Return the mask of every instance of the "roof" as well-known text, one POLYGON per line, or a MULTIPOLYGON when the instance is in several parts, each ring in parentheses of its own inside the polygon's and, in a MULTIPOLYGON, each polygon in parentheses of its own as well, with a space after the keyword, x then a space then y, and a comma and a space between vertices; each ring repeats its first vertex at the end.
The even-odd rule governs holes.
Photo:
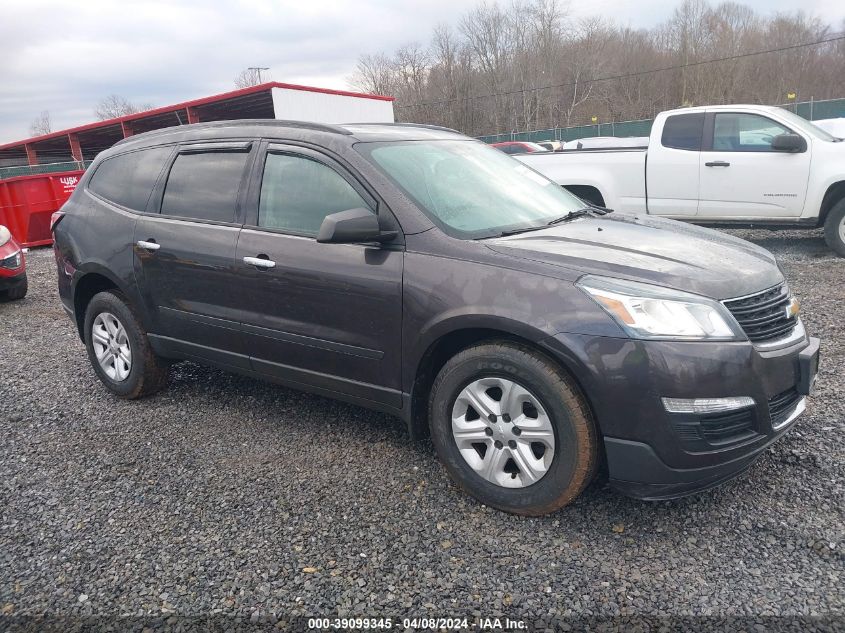
POLYGON ((776 112, 783 111, 783 108, 776 106, 753 104, 723 104, 719 105, 711 105, 691 106, 678 108, 666 111, 675 114, 682 112, 694 113, 714 111, 721 111, 725 110, 730 111, 749 109, 757 111, 761 111, 776 112))
POLYGON ((174 104, 114 118, 65 129, 38 136, 0 145, 0 150, 15 148, 26 144, 39 143, 53 139, 57 139, 71 134, 119 126, 124 123, 137 122, 175 114, 188 108, 194 108, 204 106, 212 106, 218 103, 236 99, 249 105, 250 100, 244 98, 263 93, 269 93, 270 89, 275 88, 387 101, 394 101, 394 97, 322 88, 278 82, 268 82, 258 85, 174 104))

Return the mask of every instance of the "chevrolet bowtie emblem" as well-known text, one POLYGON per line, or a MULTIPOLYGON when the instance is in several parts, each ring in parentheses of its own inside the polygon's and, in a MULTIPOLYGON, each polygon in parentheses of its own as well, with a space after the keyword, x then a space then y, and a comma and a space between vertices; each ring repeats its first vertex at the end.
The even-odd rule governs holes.
POLYGON ((795 316, 799 313, 800 309, 800 303, 796 297, 792 297, 789 303, 785 309, 787 318, 791 318, 795 316))

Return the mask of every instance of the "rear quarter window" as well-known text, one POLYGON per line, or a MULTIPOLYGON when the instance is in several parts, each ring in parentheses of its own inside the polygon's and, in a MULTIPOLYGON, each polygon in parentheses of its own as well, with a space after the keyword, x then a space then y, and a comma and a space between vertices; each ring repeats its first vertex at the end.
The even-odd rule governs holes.
POLYGON ((695 151, 701 150, 705 113, 690 113, 669 116, 666 121, 662 132, 661 145, 668 148, 695 151))
POLYGON ((170 147, 157 147, 127 153, 106 159, 98 166, 88 185, 89 190, 111 202, 136 211, 144 211, 155 184, 172 150, 170 147))

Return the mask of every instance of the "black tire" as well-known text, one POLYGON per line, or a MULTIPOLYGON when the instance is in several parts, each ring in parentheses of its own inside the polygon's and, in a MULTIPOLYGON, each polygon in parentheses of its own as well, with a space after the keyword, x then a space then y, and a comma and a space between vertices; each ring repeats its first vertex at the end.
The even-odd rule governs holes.
POLYGON ((123 295, 115 291, 105 291, 95 295, 88 304, 85 316, 85 344, 90 362, 101 382, 114 394, 125 399, 136 399, 156 393, 166 386, 169 378, 169 366, 164 360, 155 355, 150 345, 144 328, 123 295), (125 328, 132 357, 131 365, 128 376, 123 381, 118 381, 108 376, 97 359, 92 339, 92 330, 95 319, 99 314, 108 312, 115 316, 125 328))
POLYGON ((568 504, 578 496, 594 477, 598 462, 598 437, 589 407, 573 379, 550 359, 524 345, 509 341, 494 341, 474 346, 460 352, 446 363, 435 380, 430 395, 429 408, 431 437, 439 457, 452 478, 460 487, 486 505, 511 513, 535 516, 552 512, 568 504), (452 434, 451 411, 463 388, 482 377, 499 377, 518 383, 537 397, 551 420, 555 436, 555 454, 547 472, 536 483, 518 488, 506 488, 486 480, 472 469, 460 453, 452 434))
POLYGON ((26 277, 24 277, 23 282, 5 291, 5 298, 10 301, 23 299, 26 295, 28 291, 28 281, 26 277))
POLYGON ((825 237, 826 242, 830 248, 840 256, 845 258, 845 197, 830 209, 824 225, 825 237))

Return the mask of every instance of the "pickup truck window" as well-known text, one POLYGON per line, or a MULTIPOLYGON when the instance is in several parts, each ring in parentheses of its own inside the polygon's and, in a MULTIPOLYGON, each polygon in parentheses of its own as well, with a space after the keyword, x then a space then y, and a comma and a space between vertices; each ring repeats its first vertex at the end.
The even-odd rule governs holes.
POLYGON ((704 113, 690 113, 668 116, 664 125, 661 141, 662 146, 669 148, 693 151, 700 151, 701 147, 705 116, 704 113))
POLYGON ((741 113, 716 113, 715 117, 713 147, 713 151, 743 152, 764 152, 773 151, 771 147, 773 139, 778 135, 791 133, 791 130, 767 117, 755 114, 741 113))
POLYGON ((265 163, 259 204, 258 223, 260 227, 279 229, 315 237, 326 215, 355 208, 369 208, 369 206, 345 179, 328 166, 306 157, 286 154, 268 154, 265 163))
POLYGON ((431 220, 447 234, 462 239, 478 239, 495 236, 507 231, 542 227, 552 220, 584 208, 585 204, 560 186, 516 160, 483 143, 471 141, 438 140, 373 143, 359 143, 355 147, 409 196, 431 220))

